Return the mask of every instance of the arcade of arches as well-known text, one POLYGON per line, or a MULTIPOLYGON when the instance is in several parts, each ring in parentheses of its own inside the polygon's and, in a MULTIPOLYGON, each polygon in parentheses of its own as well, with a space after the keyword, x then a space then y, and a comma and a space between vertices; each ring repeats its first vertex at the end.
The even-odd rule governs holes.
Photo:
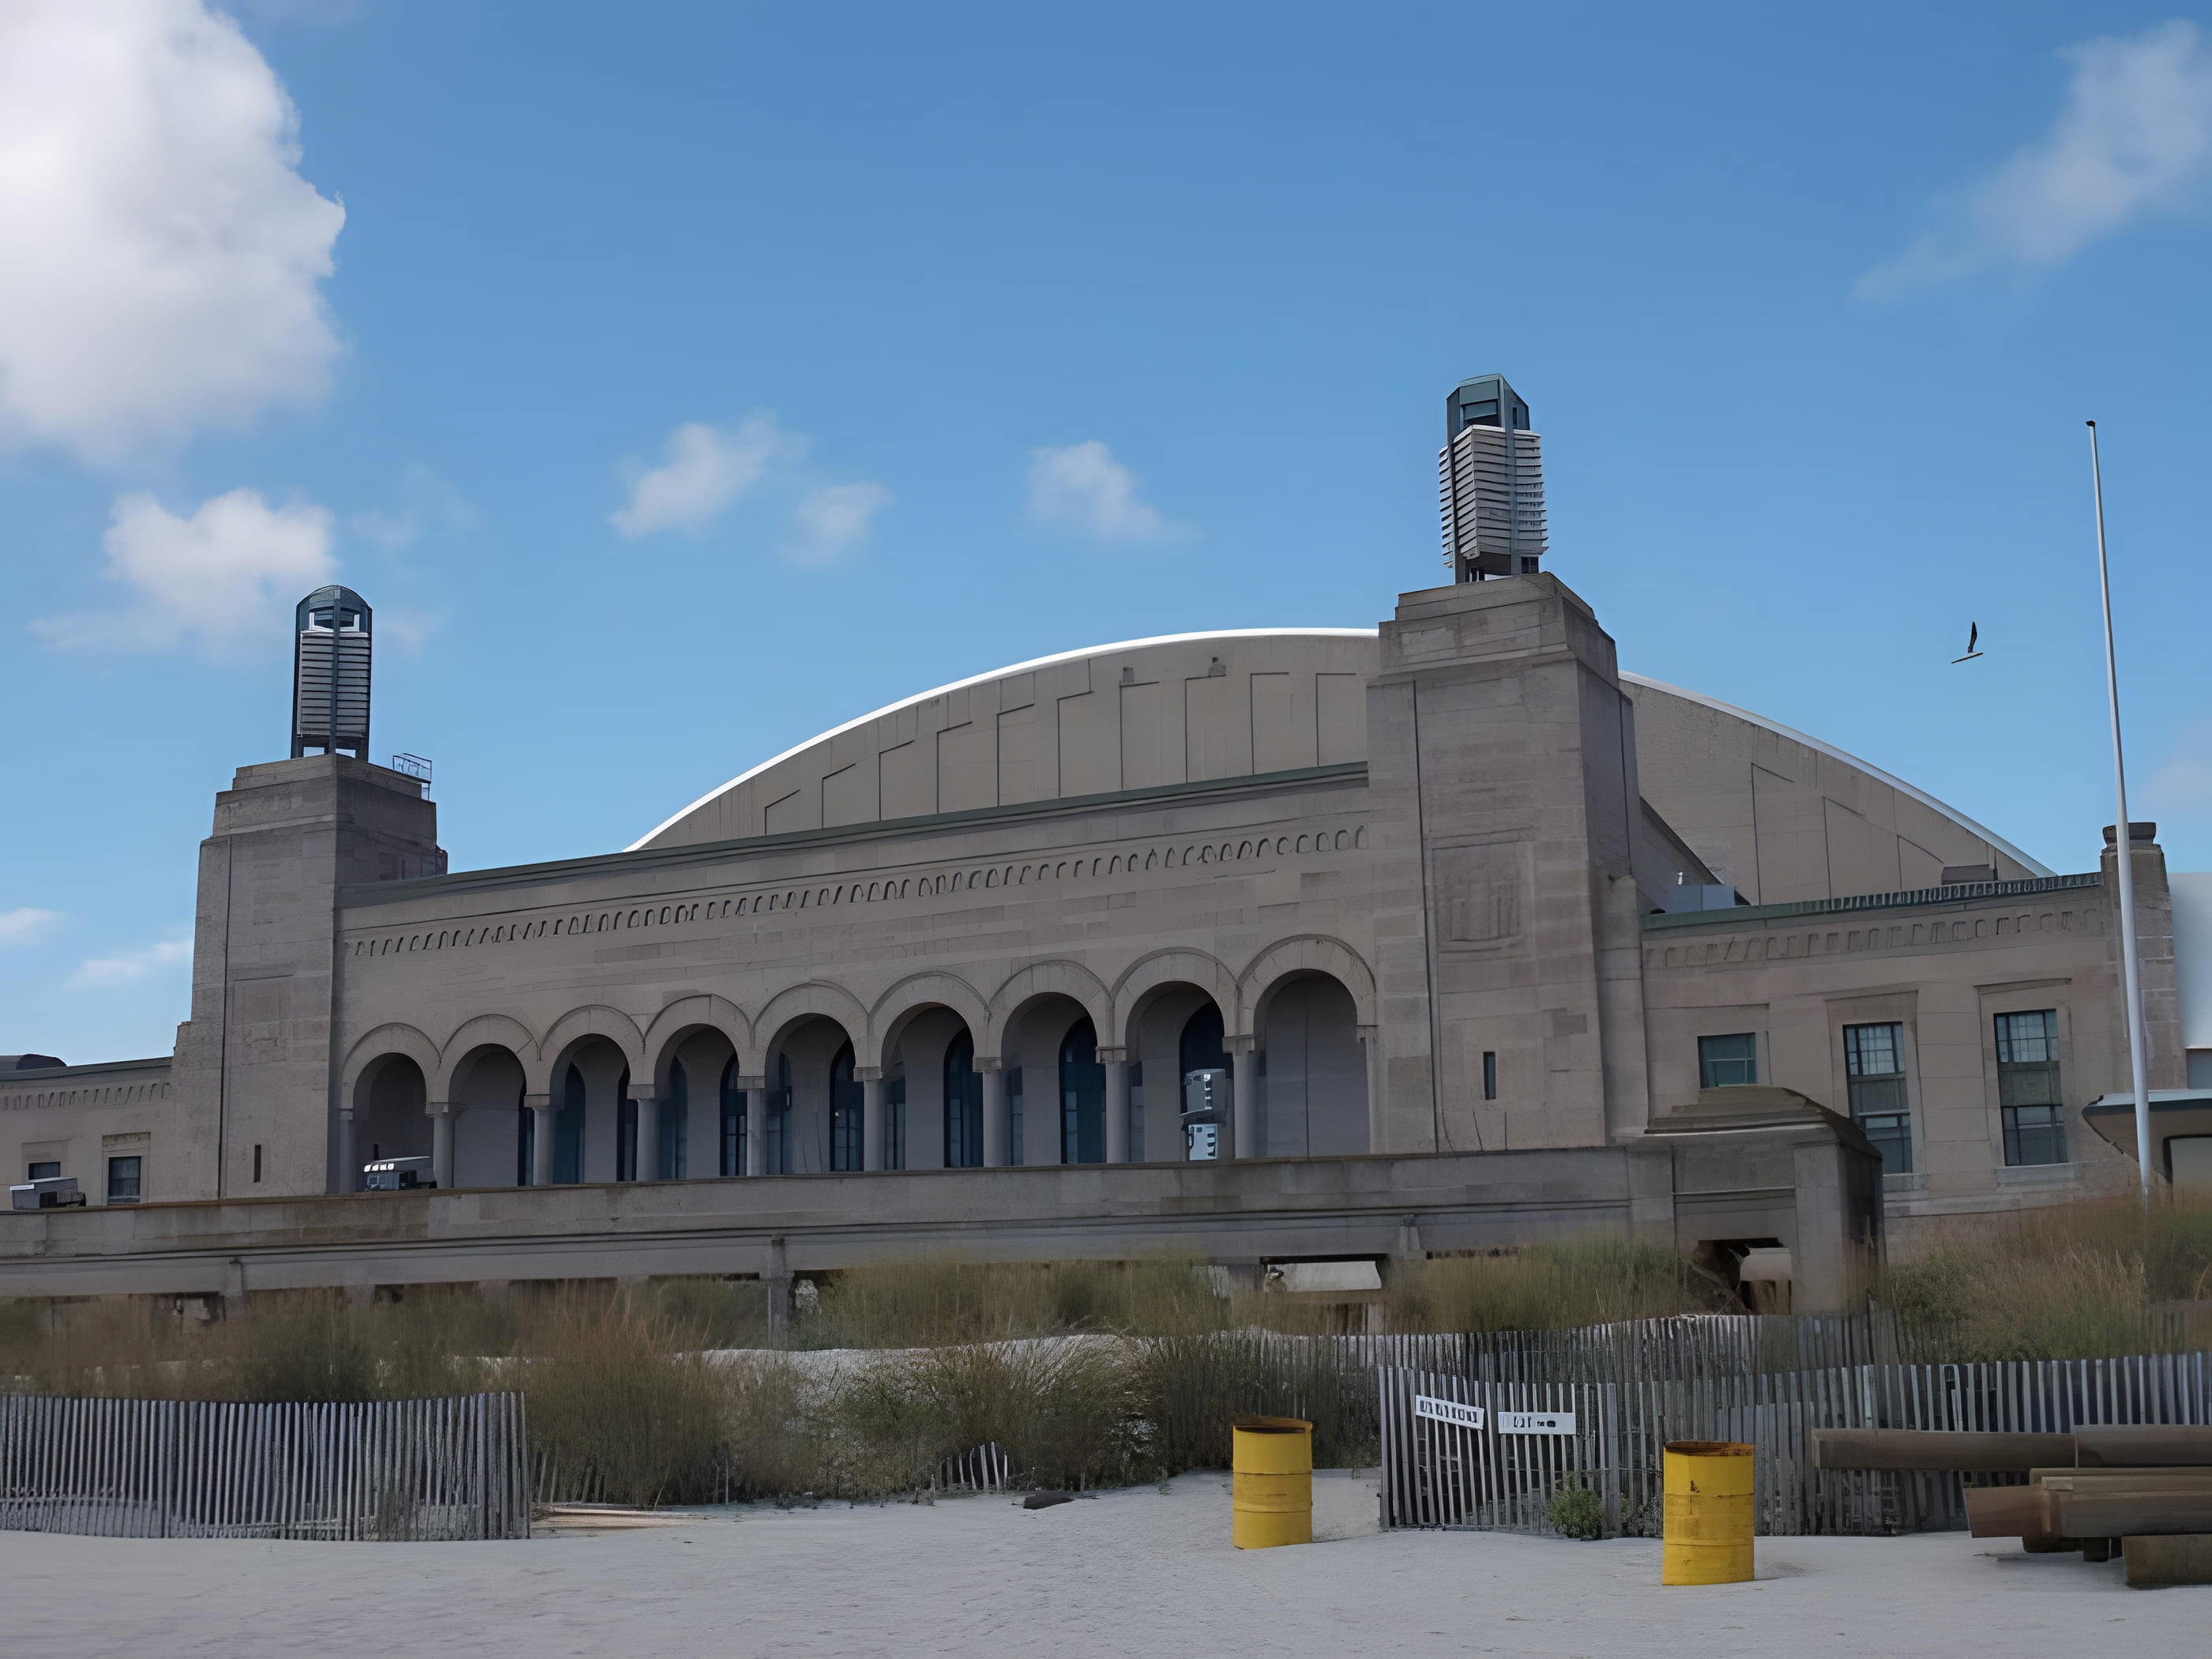
POLYGON ((1332 975, 1303 970, 1276 981, 1258 1001, 1252 1037, 1231 1037, 1217 998, 1196 983, 1167 982, 1144 993, 1122 1021, 1123 1047, 1102 1042, 1095 1018, 1073 995, 1046 991, 1024 1000, 1000 1026, 998 1055, 978 1055, 978 1033, 954 1006, 927 1002, 902 1012, 883 1040, 876 1066, 856 1050, 858 1019, 810 1011, 763 1035, 759 1073, 749 1073, 730 1032, 706 1022, 671 1030, 635 1056, 608 1035, 576 1036, 550 1056, 543 1095, 531 1094, 526 1042, 481 1042, 442 1068, 432 1053, 380 1052, 360 1068, 340 1112, 340 1166, 358 1170, 362 1159, 429 1156, 438 1185, 473 1188, 1014 1165, 1179 1161, 1187 1157, 1182 1079, 1195 1070, 1226 1070, 1237 1109, 1220 1139, 1221 1157, 1334 1157, 1370 1151, 1369 1058, 1353 994, 1332 975), (446 1075, 445 1101, 432 1100, 432 1073, 446 1075))

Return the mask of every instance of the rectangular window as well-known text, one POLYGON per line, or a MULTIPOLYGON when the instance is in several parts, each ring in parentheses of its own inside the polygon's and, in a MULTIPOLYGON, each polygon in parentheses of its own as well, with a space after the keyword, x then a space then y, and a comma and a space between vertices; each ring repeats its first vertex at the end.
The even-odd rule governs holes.
POLYGON ((1141 1163, 1146 1159, 1143 1065, 1141 1061, 1133 1061, 1129 1064, 1128 1084, 1130 1122, 1129 1127, 1129 1157, 1132 1162, 1141 1163))
POLYGON ((1009 1127, 1008 1163, 1018 1167, 1024 1163, 1024 1116, 1022 1067, 1017 1066, 1006 1069, 1005 1074, 1009 1127))
POLYGON ((1494 1101, 1498 1097, 1498 1070, 1497 1055, 1494 1051, 1484 1051, 1482 1057, 1482 1097, 1486 1101, 1494 1101))
POLYGON ((1700 1088, 1711 1088, 1756 1084, 1755 1033, 1739 1033, 1698 1037, 1700 1088))
POLYGON ((61 1165, 59 1160, 32 1162, 27 1166, 27 1179, 30 1181, 58 1178, 61 1174, 61 1165))
POLYGON ((1912 1165, 1909 1110, 1904 1072, 1902 1025, 1899 1022, 1848 1025, 1843 1028, 1850 1112, 1881 1154, 1885 1174, 1911 1173, 1912 1165))
POLYGON ((263 1144, 256 1143, 252 1145, 252 1182, 256 1184, 261 1183, 263 1176, 263 1144))
POLYGON ((106 1201, 111 1204, 130 1204, 138 1202, 141 1196, 142 1160, 138 1156, 109 1158, 106 1164, 106 1201))
POLYGON ((2051 1164, 2067 1162, 2064 1109, 2060 1076, 2056 1010, 1996 1015, 1995 1024, 1999 1093, 2006 1163, 2009 1165, 2051 1164))

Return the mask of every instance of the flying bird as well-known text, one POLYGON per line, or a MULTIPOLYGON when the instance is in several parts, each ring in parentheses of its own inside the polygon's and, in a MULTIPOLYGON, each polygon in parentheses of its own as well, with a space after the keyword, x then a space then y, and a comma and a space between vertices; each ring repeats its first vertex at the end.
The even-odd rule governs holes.
POLYGON ((1970 631, 1967 653, 1960 658, 1953 659, 1954 664, 1960 663, 1984 655, 1977 647, 1978 637, 1978 622, 1970 623, 1970 631))

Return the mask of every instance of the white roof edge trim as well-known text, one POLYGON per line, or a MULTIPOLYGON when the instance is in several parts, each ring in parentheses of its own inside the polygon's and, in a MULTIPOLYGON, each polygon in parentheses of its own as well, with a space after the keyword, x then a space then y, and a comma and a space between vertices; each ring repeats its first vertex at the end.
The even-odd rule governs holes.
POLYGON ((1883 769, 1809 735, 1725 701, 1638 674, 1621 672, 1622 682, 1654 689, 1734 716, 1856 768, 1932 810, 2015 860, 2038 877, 2048 877, 2058 873, 1963 813, 1883 769))
POLYGON ((1016 674, 1079 659, 1145 647, 1209 640, 1273 637, 1376 638, 1379 631, 1374 628, 1282 628, 1214 630, 1156 636, 1061 652, 977 674, 900 700, 815 735, 752 767, 697 799, 623 850, 634 851, 645 849, 656 837, 705 805, 775 766, 813 747, 900 710, 952 692, 1016 674))

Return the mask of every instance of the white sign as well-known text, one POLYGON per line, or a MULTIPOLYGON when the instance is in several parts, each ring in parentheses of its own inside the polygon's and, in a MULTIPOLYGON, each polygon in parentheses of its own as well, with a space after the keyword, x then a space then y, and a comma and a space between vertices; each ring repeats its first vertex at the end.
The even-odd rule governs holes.
POLYGON ((1485 1411, 1483 1407, 1416 1394, 1413 1398, 1415 1416, 1467 1428, 1480 1429, 1485 1425, 1485 1411))
POLYGON ((1571 1435, 1576 1432, 1576 1414, 1571 1412, 1516 1412, 1501 1411, 1498 1414, 1498 1431, 1503 1434, 1545 1434, 1571 1435))

